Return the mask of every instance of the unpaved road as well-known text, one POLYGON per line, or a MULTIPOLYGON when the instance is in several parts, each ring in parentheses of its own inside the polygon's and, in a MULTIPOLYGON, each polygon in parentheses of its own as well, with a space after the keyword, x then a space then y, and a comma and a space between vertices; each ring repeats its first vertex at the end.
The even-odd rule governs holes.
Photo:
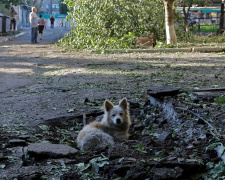
POLYGON ((145 53, 123 54, 91 54, 88 52, 70 52, 57 48, 53 45, 67 30, 63 28, 45 29, 43 39, 37 44, 30 44, 30 29, 25 29, 26 34, 14 40, 0 44, 0 112, 1 124, 20 124, 27 126, 36 125, 44 120, 54 118, 74 115, 100 108, 104 100, 108 98, 116 102, 121 98, 126 97, 131 100, 143 103, 148 96, 145 92, 150 85, 169 85, 179 87, 183 89, 189 89, 207 87, 222 87, 225 83, 225 59, 223 53, 163 53, 149 54, 145 53), (84 104, 86 98, 91 102, 84 104))
MULTIPOLYGON (((42 142, 61 143, 76 147, 75 141, 77 133, 81 129, 81 124, 77 123, 77 118, 66 120, 67 118, 100 109, 104 100, 109 99, 117 104, 119 99, 127 97, 129 101, 137 102, 143 105, 148 97, 146 89, 150 86, 166 85, 178 87, 185 91, 173 99, 175 106, 186 107, 199 114, 203 117, 208 114, 213 117, 211 121, 223 136, 224 134, 224 106, 218 107, 213 98, 195 100, 190 90, 197 88, 204 88, 225 87, 225 60, 224 53, 157 53, 153 54, 143 53, 117 54, 91 54, 87 52, 71 52, 55 47, 54 44, 67 30, 59 28, 45 30, 43 40, 36 44, 30 44, 30 29, 23 30, 28 33, 14 40, 0 44, 0 169, 0 175, 4 179, 24 178, 31 179, 32 175, 42 176, 48 179, 54 178, 67 179, 80 179, 81 174, 91 178, 93 174, 90 168, 78 174, 77 163, 87 163, 98 156, 117 157, 117 159, 110 161, 110 165, 101 172, 106 179, 114 172, 118 172, 122 178, 128 173, 127 178, 146 176, 160 179, 170 177, 175 172, 174 168, 178 168, 174 176, 180 176, 185 168, 179 169, 181 159, 191 159, 195 168, 196 160, 209 162, 213 159, 218 159, 215 151, 213 158, 205 149, 212 143, 210 134, 206 138, 207 125, 203 125, 187 113, 180 109, 181 118, 177 127, 172 127, 170 122, 164 122, 162 110, 147 104, 139 109, 131 108, 132 126, 130 130, 130 137, 129 150, 127 145, 115 146, 110 150, 101 151, 96 154, 80 152, 71 159, 54 159, 46 159, 42 162, 32 160, 26 153, 27 146, 16 145, 11 148, 7 148, 10 140, 16 139, 21 135, 29 135, 29 143, 42 142), (157 142, 157 136, 163 134, 166 130, 178 132, 173 139, 171 136, 171 141, 157 142), (168 157, 161 169, 155 166, 165 160, 164 155, 168 157), (198 139, 199 133, 204 135, 202 139, 198 139), (167 162, 172 163, 174 167, 168 167, 167 162), (148 165, 150 159, 153 163, 148 165), (122 160, 125 164, 121 167, 122 160), (144 153, 145 149, 150 151, 144 153)), ((187 169, 192 165, 187 162, 187 169)), ((185 173, 190 174, 186 169, 185 173)))

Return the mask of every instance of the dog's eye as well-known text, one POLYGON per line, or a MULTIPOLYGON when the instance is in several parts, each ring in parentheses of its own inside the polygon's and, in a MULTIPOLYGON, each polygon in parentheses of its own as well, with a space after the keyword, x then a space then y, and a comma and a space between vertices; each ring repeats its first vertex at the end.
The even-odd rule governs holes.
POLYGON ((115 117, 115 114, 112 114, 113 117, 115 117))
POLYGON ((120 115, 121 116, 124 114, 121 112, 120 115))

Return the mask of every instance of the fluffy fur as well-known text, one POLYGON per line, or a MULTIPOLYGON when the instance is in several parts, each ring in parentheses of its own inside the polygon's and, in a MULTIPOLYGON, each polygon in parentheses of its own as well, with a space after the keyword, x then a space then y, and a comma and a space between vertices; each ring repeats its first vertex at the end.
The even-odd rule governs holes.
POLYGON ((104 116, 101 122, 95 121, 83 127, 83 128, 79 133, 77 139, 77 143, 79 149, 84 150, 92 149, 99 145, 104 146, 109 145, 113 145, 115 141, 125 141, 128 139, 129 135, 128 131, 131 123, 130 120, 129 109, 127 100, 124 97, 119 103, 119 105, 115 106, 114 107, 113 103, 107 100, 104 103, 104 109, 105 111, 104 116))

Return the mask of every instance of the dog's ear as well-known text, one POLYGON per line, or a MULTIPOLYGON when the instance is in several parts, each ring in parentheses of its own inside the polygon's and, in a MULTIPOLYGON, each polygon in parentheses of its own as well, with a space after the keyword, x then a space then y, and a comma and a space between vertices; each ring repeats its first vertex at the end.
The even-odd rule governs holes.
POLYGON ((104 107, 107 112, 111 110, 114 106, 113 103, 107 100, 105 100, 104 105, 104 107))
POLYGON ((128 103, 126 98, 124 98, 119 102, 119 106, 123 108, 121 109, 128 110, 128 103))

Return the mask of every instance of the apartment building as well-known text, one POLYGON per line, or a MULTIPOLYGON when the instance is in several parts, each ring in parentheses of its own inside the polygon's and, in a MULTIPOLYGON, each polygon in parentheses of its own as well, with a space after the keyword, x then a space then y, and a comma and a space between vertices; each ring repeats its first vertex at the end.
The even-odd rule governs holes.
POLYGON ((40 12, 43 14, 48 14, 55 15, 59 14, 59 0, 43 0, 42 3, 42 7, 41 5, 40 12))

